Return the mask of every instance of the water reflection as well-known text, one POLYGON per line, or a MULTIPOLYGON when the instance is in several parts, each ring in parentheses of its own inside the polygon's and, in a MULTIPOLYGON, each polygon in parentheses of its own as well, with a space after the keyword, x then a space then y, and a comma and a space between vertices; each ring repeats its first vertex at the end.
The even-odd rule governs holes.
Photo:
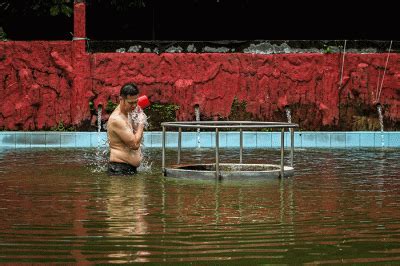
MULTIPOLYGON (((120 177, 115 177, 108 179, 109 183, 104 194, 107 195, 106 206, 108 216, 106 222, 110 228, 107 232, 108 237, 113 238, 127 237, 140 238, 148 233, 148 226, 145 217, 148 214, 145 201, 146 195, 145 183, 142 178, 120 177)), ((140 249, 115 250, 117 252, 108 254, 114 263, 119 262, 127 263, 136 262, 144 262, 149 261, 145 258, 151 253, 145 249, 149 246, 141 244, 140 249)))
MULTIPOLYGON (((0 236, 1 242, 0 263, 66 263, 95 264, 149 262, 157 263, 164 262, 217 262, 285 264, 354 263, 400 263, 400 175, 400 151, 387 149, 375 150, 298 150, 295 154, 295 174, 293 178, 251 181, 215 181, 163 178, 159 172, 160 150, 149 150, 149 156, 154 162, 151 172, 141 173, 134 177, 109 177, 103 173, 92 173, 90 153, 95 156, 96 150, 36 150, 2 151, 0 158, 0 236)), ((246 157, 255 162, 279 159, 279 150, 246 150, 246 157)), ((207 151, 202 156, 183 150, 183 156, 193 161, 213 159, 213 150, 207 151)), ((233 161, 239 157, 236 150, 226 150, 221 153, 221 161, 233 161)), ((176 158, 174 151, 168 151, 168 158, 176 158)))

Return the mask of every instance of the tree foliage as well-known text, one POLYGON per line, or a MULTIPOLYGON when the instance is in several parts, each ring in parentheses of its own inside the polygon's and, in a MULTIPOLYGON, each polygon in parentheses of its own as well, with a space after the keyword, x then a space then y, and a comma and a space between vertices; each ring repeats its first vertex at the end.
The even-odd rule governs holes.
POLYGON ((143 8, 147 6, 149 1, 151 0, 98 0, 86 0, 87 5, 92 5, 97 6, 103 8, 109 8, 116 11, 121 12, 128 10, 126 9, 139 8, 143 8))
MULTIPOLYGON (((55 39, 69 39, 71 30, 74 0, 0 0, 0 39, 5 40, 7 36, 13 39, 55 39), (53 32, 50 27, 57 29, 57 32, 53 32), (42 28, 46 31, 41 32, 42 28)), ((85 2, 92 14, 102 14, 99 16, 108 16, 114 14, 124 14, 146 7, 146 2, 151 2, 152 0, 76 0, 74 1, 85 2)))
MULTIPOLYGON (((21 16, 34 14, 38 16, 46 16, 44 15, 58 16, 60 15, 70 17, 73 13, 73 6, 74 0, 0 0, 0 8, 2 15, 11 17, 14 16, 21 16)), ((113 9, 120 12, 132 8, 141 8, 146 6, 146 0, 88 0, 84 1, 89 5, 92 5, 104 7, 113 9)))
POLYGON ((54 16, 63 15, 69 17, 73 14, 73 0, 2 0, 0 3, 0 9, 3 14, 8 17, 19 16, 30 15, 34 14, 38 16, 49 15, 54 16))

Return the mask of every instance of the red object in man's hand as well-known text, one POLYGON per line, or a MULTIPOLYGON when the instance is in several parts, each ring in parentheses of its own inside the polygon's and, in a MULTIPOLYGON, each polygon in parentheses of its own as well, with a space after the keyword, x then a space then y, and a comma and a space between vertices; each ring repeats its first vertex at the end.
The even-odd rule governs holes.
POLYGON ((138 97, 138 104, 137 102, 138 106, 142 109, 144 109, 149 106, 150 106, 150 102, 147 96, 145 95, 138 97))

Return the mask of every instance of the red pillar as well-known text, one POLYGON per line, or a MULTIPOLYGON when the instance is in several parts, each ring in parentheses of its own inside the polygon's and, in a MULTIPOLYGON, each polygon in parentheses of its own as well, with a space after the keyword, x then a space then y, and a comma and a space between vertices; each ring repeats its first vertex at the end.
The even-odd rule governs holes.
POLYGON ((74 34, 72 44, 72 61, 74 72, 74 76, 71 97, 71 121, 73 125, 80 125, 82 121, 90 119, 89 100, 92 94, 91 90, 90 73, 90 63, 89 56, 86 52, 86 40, 87 42, 86 33, 86 4, 82 1, 75 1, 74 6, 74 34))
POLYGON ((75 1, 74 6, 74 37, 77 38, 86 38, 86 6, 84 2, 82 1, 75 1))

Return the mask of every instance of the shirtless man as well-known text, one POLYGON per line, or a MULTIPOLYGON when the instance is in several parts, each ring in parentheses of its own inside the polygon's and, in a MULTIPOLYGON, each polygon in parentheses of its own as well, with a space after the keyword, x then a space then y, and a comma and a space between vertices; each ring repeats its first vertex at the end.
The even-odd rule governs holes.
POLYGON ((137 105, 139 91, 135 84, 131 83, 124 84, 120 91, 120 100, 119 104, 110 116, 107 125, 107 129, 110 151, 110 156, 108 169, 108 173, 112 175, 131 175, 136 173, 136 169, 140 164, 142 159, 140 147, 143 135, 145 116, 141 110, 138 115, 139 124, 134 124, 130 117, 128 119, 128 113, 135 109, 137 105))

